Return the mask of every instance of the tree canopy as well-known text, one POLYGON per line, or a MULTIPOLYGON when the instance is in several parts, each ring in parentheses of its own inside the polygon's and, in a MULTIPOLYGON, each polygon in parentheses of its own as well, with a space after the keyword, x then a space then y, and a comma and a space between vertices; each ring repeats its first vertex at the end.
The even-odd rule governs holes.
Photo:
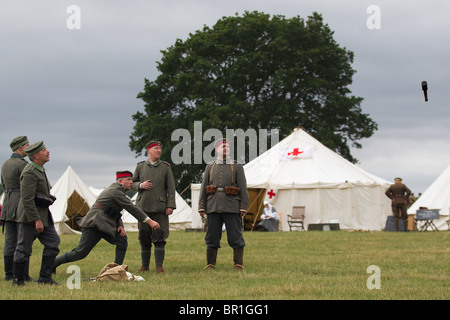
MULTIPOLYGON (((213 27, 206 26, 190 35, 186 40, 177 39, 174 44, 162 52, 163 56, 157 67, 160 73, 154 81, 145 80, 145 89, 136 96, 144 101, 145 110, 132 115, 135 124, 129 145, 139 156, 148 140, 159 139, 164 143, 163 158, 170 162, 171 150, 180 141, 171 141, 172 131, 181 128, 188 129, 193 138, 194 121, 202 121, 202 129, 215 128, 221 130, 225 136, 225 129, 279 129, 280 140, 291 133, 294 128, 301 126, 322 143, 353 163, 357 161, 350 153, 350 146, 361 148, 360 139, 371 137, 378 125, 361 109, 362 98, 351 95, 350 85, 355 72, 352 68, 354 53, 339 46, 333 38, 333 32, 318 13, 314 13, 306 19, 297 16, 289 19, 281 15, 271 15, 255 11, 220 19, 213 27)), ((179 189, 199 180, 205 164, 182 164, 172 166, 179 189)))

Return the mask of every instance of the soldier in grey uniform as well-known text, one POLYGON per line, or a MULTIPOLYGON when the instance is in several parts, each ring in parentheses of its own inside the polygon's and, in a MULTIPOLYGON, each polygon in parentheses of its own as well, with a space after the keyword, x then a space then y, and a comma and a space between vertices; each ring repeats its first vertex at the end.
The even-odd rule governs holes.
POLYGON ((43 166, 49 161, 49 152, 44 145, 43 140, 26 147, 25 151, 31 161, 26 165, 21 174, 20 181, 20 199, 17 210, 19 226, 18 231, 18 242, 14 256, 13 273, 14 277, 13 284, 18 285, 24 285, 25 269, 31 255, 33 243, 37 237, 44 247, 42 257, 41 267, 38 282, 42 284, 54 284, 59 285, 51 277, 55 258, 59 252, 60 239, 55 229, 52 216, 49 207, 56 199, 50 193, 51 188, 43 166))
POLYGON ((249 198, 245 174, 242 164, 237 163, 229 158, 229 145, 227 139, 222 139, 216 145, 217 159, 213 162, 208 164, 205 170, 199 196, 199 212, 202 217, 207 216, 207 232, 205 238, 207 249, 206 253, 207 263, 206 269, 214 269, 216 264, 217 253, 220 246, 220 241, 222 234, 222 226, 225 222, 229 246, 233 248, 234 254, 234 269, 239 270, 243 270, 243 255, 245 243, 243 236, 243 225, 242 218, 246 213, 248 206, 249 198))
POLYGON ((139 232, 139 239, 141 247, 141 253, 142 267, 137 271, 148 271, 150 261, 152 244, 155 246, 154 250, 156 270, 159 273, 164 273, 163 263, 165 256, 165 247, 166 241, 169 235, 169 217, 176 208, 175 196, 176 192, 174 179, 172 171, 168 163, 160 160, 162 148, 161 142, 152 139, 146 146, 148 153, 148 159, 137 164, 133 177, 133 184, 132 189, 138 192, 136 203, 150 218, 158 222, 161 227, 159 230, 152 230, 142 223, 138 224, 139 232))
POLYGON ((132 181, 132 173, 129 171, 118 171, 116 174, 116 182, 100 193, 95 203, 83 219, 82 224, 82 234, 80 238, 78 246, 72 250, 57 257, 55 261, 55 268, 62 264, 80 260, 84 258, 88 255, 101 239, 103 239, 116 246, 115 257, 115 263, 119 265, 123 264, 128 244, 126 234, 121 217, 121 212, 124 208, 139 221, 146 224, 153 229, 159 229, 159 224, 148 217, 143 211, 133 204, 125 192, 131 189, 132 181))
POLYGON ((407 211, 407 206, 409 199, 410 194, 411 196, 411 191, 402 181, 401 177, 396 177, 394 180, 395 183, 390 186, 385 192, 386 196, 390 198, 392 202, 392 210, 394 218, 395 226, 396 230, 399 231, 399 218, 403 219, 404 231, 407 231, 408 218, 407 211))
MULTIPOLYGON (((3 223, 5 234, 5 239, 3 251, 4 257, 5 280, 13 280, 13 264, 14 254, 16 249, 18 236, 18 230, 17 215, 16 213, 20 198, 20 175, 28 162, 24 158, 26 155, 25 150, 29 145, 29 139, 25 136, 19 136, 12 139, 10 146, 13 152, 10 159, 6 160, 1 169, 1 181, 4 191, 4 196, 2 214, 0 219, 3 223)), ((29 264, 27 264, 25 268, 25 280, 31 280, 28 274, 28 268, 29 264)))

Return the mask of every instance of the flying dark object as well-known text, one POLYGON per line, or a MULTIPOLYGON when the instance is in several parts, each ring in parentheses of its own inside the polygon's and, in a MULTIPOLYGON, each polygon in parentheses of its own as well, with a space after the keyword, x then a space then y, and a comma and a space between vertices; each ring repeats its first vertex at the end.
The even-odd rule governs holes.
POLYGON ((421 86, 422 84, 422 89, 424 93, 424 97, 426 102, 428 101, 428 97, 427 92, 428 88, 427 83, 426 81, 422 81, 421 86))

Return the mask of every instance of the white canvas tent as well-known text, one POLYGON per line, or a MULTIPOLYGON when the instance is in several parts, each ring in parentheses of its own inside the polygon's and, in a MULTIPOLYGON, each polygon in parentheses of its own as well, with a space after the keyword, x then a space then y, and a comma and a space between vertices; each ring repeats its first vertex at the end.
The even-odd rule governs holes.
MULTIPOLYGON (((176 191, 176 208, 173 213, 169 217, 169 230, 173 231, 176 230, 184 230, 192 227, 192 209, 184 199, 176 191)), ((138 231, 138 223, 135 217, 125 210, 122 210, 122 218, 124 225, 126 231, 138 231)), ((131 200, 135 203, 137 197, 137 193, 131 200)))
MULTIPOLYGON (((264 198, 270 202, 282 215, 281 219, 282 229, 288 232, 287 215, 291 214, 293 206, 306 206, 305 227, 313 223, 326 223, 339 222, 340 229, 369 230, 381 230, 385 227, 387 216, 391 214, 390 200, 384 194, 390 183, 363 170, 343 158, 322 144, 302 129, 297 128, 291 134, 267 151, 244 166, 249 192, 256 189, 259 193, 264 192, 264 198)), ((200 185, 191 185, 192 195, 192 205, 193 213, 197 212, 198 200, 200 185)), ((201 221, 197 214, 193 214, 193 228, 201 228, 201 221)))
MULTIPOLYGON (((430 209, 440 209, 440 218, 433 221, 433 222, 439 230, 448 230, 448 226, 446 222, 449 218, 450 210, 450 164, 441 174, 415 202, 411 206, 408 210, 407 213, 415 216, 417 211, 420 207, 424 207, 430 209)), ((420 228, 420 225, 417 226, 420 228)))
POLYGON ((88 187, 74 171, 70 165, 49 192, 56 197, 56 200, 49 208, 52 214, 54 221, 56 230, 59 234, 68 233, 78 233, 76 222, 72 219, 77 216, 84 216, 89 210, 96 200, 96 196, 92 193, 88 187))

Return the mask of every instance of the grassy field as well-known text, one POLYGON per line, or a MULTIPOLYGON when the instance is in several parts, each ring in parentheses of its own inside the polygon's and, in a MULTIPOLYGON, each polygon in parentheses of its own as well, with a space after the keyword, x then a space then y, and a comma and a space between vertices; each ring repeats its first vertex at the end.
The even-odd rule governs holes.
MULTIPOLYGON (((145 282, 93 282, 86 279, 96 277, 104 265, 114 260, 114 246, 102 240, 88 257, 73 264, 80 267, 82 280, 80 289, 68 289, 67 280, 72 274, 66 272, 69 264, 60 266, 54 278, 62 286, 44 286, 29 282, 25 287, 18 288, 3 280, 3 262, 1 263, 2 277, 0 281, 0 296, 6 300, 35 300, 39 299, 80 300, 384 300, 388 299, 413 300, 450 300, 450 232, 413 232, 405 233, 383 232, 351 232, 341 231, 319 232, 290 232, 270 233, 246 232, 244 236, 247 244, 244 257, 245 271, 237 272, 232 269, 232 250, 228 245, 224 234, 219 252, 216 270, 212 271, 201 270, 205 264, 204 234, 178 231, 171 233, 166 247, 165 274, 160 276, 153 271, 153 258, 150 272, 143 274, 145 282), (368 284, 380 283, 380 288, 369 289, 368 284), (373 265, 378 267, 379 273, 368 270, 373 265), (379 282, 373 279, 379 275, 379 282)), ((135 274, 140 265, 140 249, 136 233, 128 233, 129 246, 124 263, 129 266, 129 271, 135 274)), ((31 258, 30 273, 32 277, 38 278, 42 249, 42 245, 36 240, 31 258)), ((61 254, 77 246, 79 235, 61 235, 61 254)), ((0 242, 2 248, 4 236, 0 242)))

